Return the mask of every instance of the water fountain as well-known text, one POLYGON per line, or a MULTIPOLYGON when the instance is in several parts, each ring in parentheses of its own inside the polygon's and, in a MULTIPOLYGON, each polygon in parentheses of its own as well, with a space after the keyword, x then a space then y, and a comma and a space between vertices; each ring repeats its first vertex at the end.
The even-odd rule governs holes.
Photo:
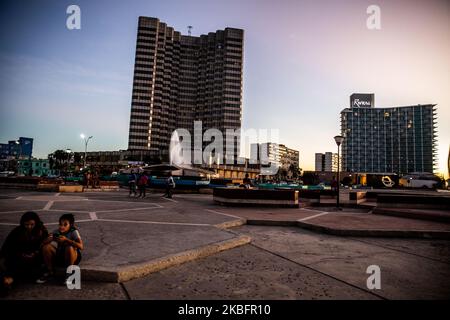
POLYGON ((192 188, 196 189, 200 187, 204 187, 208 185, 211 178, 218 178, 218 174, 214 172, 199 168, 193 167, 189 161, 190 157, 186 157, 183 153, 187 149, 183 149, 178 132, 175 131, 172 135, 170 142, 169 153, 169 163, 165 163, 147 166, 142 169, 150 176, 150 184, 156 186, 165 186, 167 175, 172 172, 177 188, 183 188, 187 189, 192 188))

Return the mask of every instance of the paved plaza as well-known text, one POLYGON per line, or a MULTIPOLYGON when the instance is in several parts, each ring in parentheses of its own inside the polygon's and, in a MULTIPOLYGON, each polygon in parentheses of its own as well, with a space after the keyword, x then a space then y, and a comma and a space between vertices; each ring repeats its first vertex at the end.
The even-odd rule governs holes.
POLYGON ((37 211, 50 232, 57 227, 58 217, 64 213, 74 213, 85 245, 81 264, 82 290, 70 290, 55 281, 44 284, 18 284, 7 298, 12 299, 409 299, 441 299, 450 297, 450 241, 446 238, 450 228, 450 224, 376 215, 362 209, 346 209, 339 213, 330 207, 290 209, 224 207, 215 204, 210 194, 175 194, 173 199, 161 198, 162 193, 150 193, 145 199, 129 198, 126 191, 64 194, 14 190, 0 191, 0 240, 2 244, 10 230, 18 224, 21 215, 28 210, 37 211), (370 234, 339 236, 305 227, 305 223, 345 230, 388 231, 395 234, 370 234), (367 289, 367 267, 371 265, 379 265, 381 272, 381 289, 367 289), (405 233, 403 238, 397 237, 400 231, 405 233), (429 234, 433 239, 423 239, 429 234))

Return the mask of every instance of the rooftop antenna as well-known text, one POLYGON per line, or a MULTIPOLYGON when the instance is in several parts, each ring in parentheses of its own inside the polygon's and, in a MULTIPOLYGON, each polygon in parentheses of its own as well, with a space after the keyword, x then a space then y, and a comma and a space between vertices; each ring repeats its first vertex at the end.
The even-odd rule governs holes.
POLYGON ((191 36, 191 31, 193 27, 191 26, 186 27, 188 28, 188 35, 191 36))

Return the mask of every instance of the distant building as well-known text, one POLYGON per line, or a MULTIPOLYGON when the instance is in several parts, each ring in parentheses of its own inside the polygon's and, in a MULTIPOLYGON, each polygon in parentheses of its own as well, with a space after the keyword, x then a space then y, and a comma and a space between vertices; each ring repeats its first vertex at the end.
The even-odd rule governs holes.
POLYGON ((322 172, 322 171, 331 172, 336 172, 338 168, 338 153, 326 152, 324 153, 316 153, 315 156, 315 171, 322 172))
POLYGON ((0 144, 0 159, 13 158, 19 159, 30 158, 32 157, 33 143, 33 138, 20 137, 18 140, 10 140, 7 144, 3 143, 0 144))
MULTIPOLYGON (((86 153, 86 164, 90 167, 94 167, 98 169, 112 172, 128 166, 142 166, 162 163, 161 154, 158 150, 120 150, 118 151, 91 151, 86 153)), ((84 156, 84 152, 74 152, 74 159, 82 159, 84 156)), ((81 166, 83 161, 75 162, 75 166, 81 166)))
POLYGON ((40 176, 47 175, 50 173, 50 169, 49 160, 47 159, 24 159, 18 161, 18 175, 35 176, 40 176))
POLYGON ((345 138, 342 145, 342 169, 345 171, 365 173, 390 173, 403 174, 411 172, 433 172, 437 161, 436 154, 436 115, 435 104, 382 108, 375 108, 371 102, 374 98, 368 102, 358 105, 354 103, 349 107, 341 111, 341 133, 345 138))
POLYGON ((279 147, 280 158, 281 164, 284 168, 288 169, 292 166, 294 166, 297 170, 299 167, 299 151, 292 149, 289 148, 282 144, 280 144, 279 147))
POLYGON ((10 149, 9 144, 4 143, 0 143, 0 159, 5 159, 9 157, 9 151, 10 149))
POLYGON ((255 144, 251 144, 250 156, 250 160, 254 162, 258 162, 264 165, 263 161, 265 160, 276 165, 285 169, 289 169, 291 165, 298 169, 299 167, 299 151, 289 148, 282 144, 273 143, 267 142, 269 143, 255 144))

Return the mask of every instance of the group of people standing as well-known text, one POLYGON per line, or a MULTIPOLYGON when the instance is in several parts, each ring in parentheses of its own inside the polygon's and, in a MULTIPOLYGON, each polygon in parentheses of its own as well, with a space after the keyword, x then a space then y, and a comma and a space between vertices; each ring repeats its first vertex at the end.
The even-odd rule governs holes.
MULTIPOLYGON (((81 251, 84 248, 78 228, 75 225, 75 217, 71 214, 63 214, 59 219, 59 227, 50 234, 36 212, 28 211, 22 215, 19 226, 15 227, 9 234, 2 245, 0 252, 0 276, 1 282, 0 286, 2 294, 7 293, 12 286, 17 280, 34 281, 37 283, 45 283, 49 278, 54 277, 55 267, 62 267, 66 268, 71 265, 78 265, 81 260, 81 251)), ((64 279, 64 284, 66 284, 67 279, 64 279)))
POLYGON ((129 195, 130 197, 133 193, 135 196, 144 198, 146 195, 146 188, 148 181, 148 176, 144 173, 134 173, 132 170, 129 176, 128 182, 129 186, 129 195), (137 188, 139 191, 139 196, 137 196, 137 188))
MULTIPOLYGON (((134 173, 132 170, 128 178, 129 192, 129 196, 135 195, 133 197, 144 198, 146 195, 146 189, 149 179, 145 172, 141 173, 134 173), (139 190, 139 195, 137 195, 137 190, 139 190)), ((172 192, 175 187, 175 183, 171 172, 166 180, 166 192, 163 196, 168 198, 172 198, 172 192)))
POLYGON ((95 188, 99 186, 100 179, 99 175, 97 171, 91 172, 92 171, 88 171, 84 173, 84 181, 85 185, 87 188, 92 187, 90 188, 95 188))

